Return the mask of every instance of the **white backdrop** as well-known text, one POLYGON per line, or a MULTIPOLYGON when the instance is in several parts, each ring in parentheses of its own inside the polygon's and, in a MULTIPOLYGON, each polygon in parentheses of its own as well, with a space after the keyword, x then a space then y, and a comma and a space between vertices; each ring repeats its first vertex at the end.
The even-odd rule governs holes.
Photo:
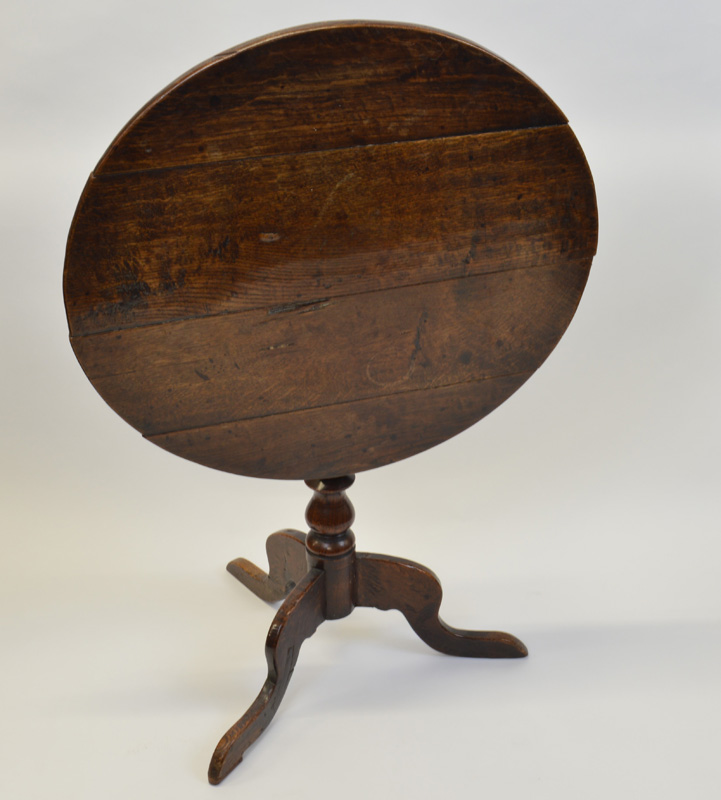
POLYGON ((474 796, 549 799, 712 797, 720 779, 721 603, 719 370, 721 351, 719 247, 721 106, 719 5, 698 0, 402 2, 227 2, 223 0, 4 0, 0 37, 2 348, 2 512, 0 795, 5 798, 195 798, 226 797, 363 798, 474 796), (504 57, 538 82, 568 115, 596 177, 600 219, 600 247, 580 309, 556 352, 520 392, 466 434, 410 460, 359 477, 352 491, 359 548, 415 558, 438 572, 445 589, 443 617, 456 626, 508 629, 526 642, 532 654, 520 662, 444 658, 422 645, 399 614, 360 609, 343 621, 325 624, 306 645, 276 720, 221 788, 208 787, 204 773, 216 741, 254 698, 265 677, 263 641, 274 612, 224 573, 225 561, 242 554, 263 562, 265 535, 280 527, 300 526, 309 491, 301 484, 237 478, 184 462, 148 444, 105 405, 84 377, 68 345, 60 278, 68 227, 86 177, 121 126, 155 92, 194 64, 234 44, 273 30, 311 21, 360 17, 422 23, 465 35, 504 57))

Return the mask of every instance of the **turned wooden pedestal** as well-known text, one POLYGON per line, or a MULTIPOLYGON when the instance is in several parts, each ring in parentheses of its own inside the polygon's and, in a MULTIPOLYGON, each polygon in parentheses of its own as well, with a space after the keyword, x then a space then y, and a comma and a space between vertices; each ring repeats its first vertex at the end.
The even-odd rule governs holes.
POLYGON ((245 751, 270 723, 285 693, 303 641, 312 635, 323 621, 345 617, 357 606, 400 610, 419 637, 431 647, 448 655, 494 658, 514 658, 527 656, 527 648, 515 637, 503 632, 459 630, 446 625, 439 616, 442 592, 440 583, 434 573, 419 564, 403 559, 368 553, 356 553, 354 533, 349 529, 354 519, 354 510, 344 491, 354 482, 354 476, 305 482, 315 493, 305 512, 310 531, 307 535, 288 529, 272 534, 267 541, 269 572, 265 573, 252 563, 240 558, 228 563, 228 571, 255 594, 267 601, 284 600, 273 621, 266 642, 268 677, 255 702, 221 739, 214 753, 209 770, 210 783, 218 783, 241 761, 245 751))
POLYGON ((268 678, 258 698, 218 744, 209 770, 210 782, 222 781, 268 724, 283 696, 303 640, 324 620, 343 618, 357 606, 399 609, 426 644, 448 655, 503 658, 525 656, 526 648, 510 634, 454 630, 438 618, 442 590, 432 571, 404 559, 355 552, 352 507, 345 494, 354 474, 402 460, 443 442, 475 423, 512 395, 548 357, 573 317, 584 289, 596 246, 597 222, 593 181, 582 151, 562 112, 540 88, 512 66, 470 41, 428 28, 391 23, 349 22, 317 24, 273 34, 226 51, 186 73, 145 105, 114 140, 87 181, 68 238, 63 288, 72 347, 89 380, 111 407, 150 442, 198 464, 250 477, 303 480, 315 492, 307 510, 308 534, 284 530, 268 538, 269 573, 239 558, 227 569, 266 601, 284 599, 267 637, 268 678))

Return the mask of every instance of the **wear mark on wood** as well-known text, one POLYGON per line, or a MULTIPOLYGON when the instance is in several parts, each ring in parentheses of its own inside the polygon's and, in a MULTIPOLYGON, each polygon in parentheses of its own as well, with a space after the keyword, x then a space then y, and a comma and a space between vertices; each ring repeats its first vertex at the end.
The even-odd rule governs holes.
POLYGON ((305 300, 282 304, 268 308, 267 315, 273 315, 297 311, 304 313, 329 306, 331 302, 326 298, 305 300))
POLYGON ((418 357, 422 350, 422 333, 428 319, 428 311, 423 311, 420 315, 415 329, 402 331, 400 335, 400 341, 396 341, 369 361, 366 367, 366 376, 374 384, 380 386, 389 386, 399 384, 409 379, 413 373, 416 366, 418 357), (413 338, 409 353, 409 342, 408 337, 412 333, 413 338))

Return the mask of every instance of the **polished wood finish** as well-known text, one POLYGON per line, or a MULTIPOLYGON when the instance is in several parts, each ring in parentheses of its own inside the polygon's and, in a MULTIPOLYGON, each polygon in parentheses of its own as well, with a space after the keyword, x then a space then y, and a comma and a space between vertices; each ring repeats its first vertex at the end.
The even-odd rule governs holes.
POLYGON ((566 123, 566 118, 549 97, 510 64, 459 36, 419 26, 394 23, 360 21, 319 23, 271 34, 231 49, 195 67, 157 95, 128 124, 102 158, 96 171, 103 174, 173 167, 303 151, 326 150, 520 128, 533 128, 566 123))
POLYGON ((109 175, 93 174, 85 189, 69 244, 66 294, 73 337, 256 309, 267 310, 271 316, 337 297, 482 274, 565 264, 567 259, 589 259, 595 246, 584 227, 594 212, 594 194, 588 191, 588 169, 575 137, 567 124, 538 129, 507 131, 225 162, 209 165, 109 175))
POLYGON ((249 709, 222 737, 213 755, 208 773, 210 782, 217 785, 241 761, 246 750, 266 728, 275 714, 286 690, 302 644, 324 620, 346 617, 358 606, 400 610, 419 637, 433 649, 448 655, 491 658, 521 658, 528 654, 525 644, 510 634, 494 631, 473 631, 457 629, 446 624, 439 616, 442 594, 440 582, 433 572, 412 561, 382 555, 355 552, 355 537, 350 528, 355 516, 353 507, 345 494, 355 478, 350 476, 306 482, 314 493, 305 514, 310 530, 306 537, 298 531, 281 531, 268 538, 269 574, 244 559, 237 559, 228 565, 228 570, 260 598, 274 600, 286 597, 272 623, 266 644, 268 676, 260 693, 249 709), (304 570, 300 564, 301 555, 308 559, 304 570))
POLYGON ((313 634, 324 618, 323 607, 325 575, 321 570, 310 570, 292 591, 275 616, 266 641, 266 655, 268 666, 268 676, 257 698, 240 720, 227 731, 215 749, 208 772, 209 782, 218 784, 242 759, 244 752, 258 737, 272 720, 285 693, 303 641, 313 634))
POLYGON ((439 616, 442 588, 433 572, 411 561, 355 551, 354 508, 346 495, 354 473, 398 461, 440 443, 478 421, 514 393, 548 357, 573 317, 586 283, 598 236, 594 184, 579 144, 558 107, 527 77, 494 55, 459 37, 412 25, 351 22, 318 24, 266 36, 221 54, 190 71, 157 95, 131 120, 111 145, 85 185, 69 236, 63 279, 71 345, 88 378, 111 407, 150 441, 170 452, 210 467, 250 476, 305 480, 313 494, 306 511, 309 533, 281 530, 267 539, 268 573, 241 557, 227 565, 232 575, 264 600, 281 603, 266 640, 267 679, 255 702, 218 743, 208 775, 217 784, 234 768, 276 714, 302 645, 323 620, 344 618, 357 606, 400 610, 423 642, 443 653, 468 657, 523 658, 528 650, 511 634, 450 628, 439 616))
POLYGON ((311 528, 305 540, 309 567, 323 570, 326 576, 324 614, 326 619, 339 619, 351 613, 355 604, 355 537, 350 527, 355 518, 355 511, 345 493, 355 480, 354 475, 322 480, 305 481, 315 494, 306 508, 306 521, 311 528))
POLYGON ((315 472, 322 474, 340 474, 347 463, 354 463, 359 472, 402 459, 438 444, 469 426, 494 409, 524 382, 530 373, 520 373, 499 378, 452 385, 433 391, 404 392, 383 397, 299 411, 289 415, 274 415, 227 423, 213 428, 201 428, 149 437, 151 441, 172 452, 206 465, 214 465, 229 472, 237 471, 259 477, 286 478, 304 478, 309 472, 308 461, 315 472), (331 438, 330 424, 337 433, 331 438))
POLYGON ((68 242, 64 285, 72 347, 92 383, 114 410, 156 445, 204 465, 244 475, 290 479, 354 473, 403 459, 459 433, 502 403, 542 364, 566 329, 580 300, 596 245, 596 208, 592 179, 578 142, 556 105, 522 73, 476 45, 431 29, 382 23, 330 23, 274 35, 227 52, 191 71, 158 95, 125 127, 91 175, 79 204, 68 242))
MULTIPOLYGON (((292 441, 303 435, 304 421, 297 413, 319 408, 326 427, 336 414, 344 416, 359 402, 367 419, 369 406, 403 419, 394 431, 409 456, 421 448, 414 427, 414 410, 418 408, 425 426, 431 418, 444 439, 476 421, 517 388, 547 355, 548 335, 571 319, 587 276, 583 267, 549 268, 506 272, 346 297, 272 315, 262 310, 74 339, 74 348, 94 384, 120 414, 154 442, 172 451, 181 449, 186 457, 218 468, 263 477, 307 478, 308 466, 299 460, 292 441), (283 441, 290 469, 261 450, 283 441), (454 411, 443 419, 426 411, 437 399, 454 411), (318 355, 318 339, 328 337, 336 346, 318 355), (254 435, 254 431, 269 424, 275 429, 272 436, 254 435), (473 406, 469 417, 462 405, 466 395, 473 406), (430 388, 440 397, 424 397, 430 388)), ((346 462, 333 462, 339 436, 314 435, 317 473, 340 474, 345 463, 360 465, 353 448, 366 447, 371 435, 353 436, 342 452, 346 462)), ((344 422, 338 433, 343 437, 354 430, 344 422)))
POLYGON ((355 605, 372 607, 384 610, 395 609, 401 611, 419 637, 432 648, 445 654, 457 656, 495 658, 515 658, 527 656, 528 652, 524 644, 511 634, 495 631, 472 631, 453 628, 445 623, 439 616, 442 594, 440 582, 433 572, 419 564, 408 560, 387 556, 361 553, 357 556, 355 605))

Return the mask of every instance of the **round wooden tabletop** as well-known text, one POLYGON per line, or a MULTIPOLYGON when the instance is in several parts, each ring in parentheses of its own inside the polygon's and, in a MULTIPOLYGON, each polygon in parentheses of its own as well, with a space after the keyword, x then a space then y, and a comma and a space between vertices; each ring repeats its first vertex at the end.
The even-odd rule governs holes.
POLYGON ((541 89, 509 64, 464 39, 427 28, 385 23, 326 23, 277 33, 227 51, 191 70, 151 100, 118 135, 88 180, 72 225, 66 255, 64 289, 72 346, 90 381, 111 407, 152 442, 179 456, 232 473, 275 478, 326 478, 382 466, 430 448, 470 426, 508 398, 545 360, 570 322, 579 301, 596 248, 597 220, 593 183, 584 155, 563 114, 541 89))

